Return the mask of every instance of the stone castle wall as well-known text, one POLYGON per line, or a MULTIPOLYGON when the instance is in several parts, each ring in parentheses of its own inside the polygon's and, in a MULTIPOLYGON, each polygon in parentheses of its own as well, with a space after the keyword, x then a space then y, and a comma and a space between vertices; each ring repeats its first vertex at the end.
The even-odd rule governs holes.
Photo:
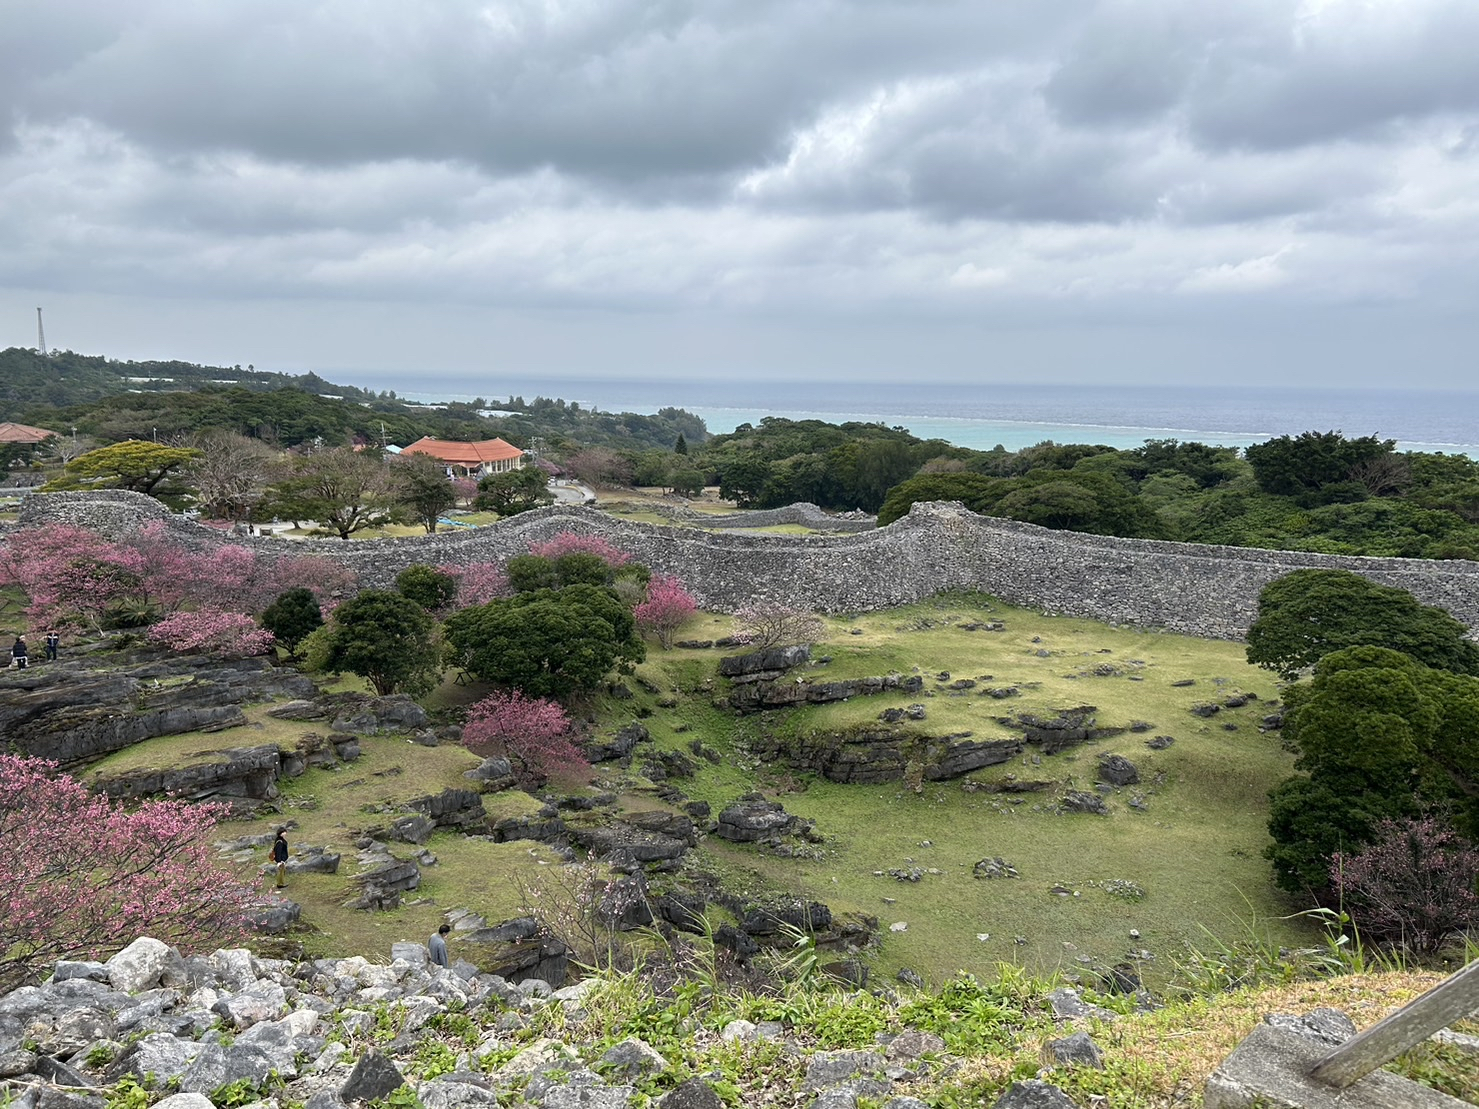
POLYGON ((367 586, 387 586, 407 565, 502 561, 564 531, 601 536, 658 572, 678 575, 705 609, 730 612, 761 599, 827 612, 867 611, 917 601, 947 589, 977 589, 1013 604, 1055 613, 1218 638, 1240 638, 1254 618, 1259 591, 1271 580, 1299 568, 1340 568, 1407 590, 1423 602, 1444 608, 1470 627, 1479 627, 1479 562, 1337 556, 1093 536, 975 515, 957 504, 916 505, 907 517, 883 528, 849 535, 803 536, 719 533, 630 522, 585 507, 557 506, 534 511, 490 527, 403 538, 359 541, 229 538, 166 510, 150 498, 116 491, 35 495, 26 499, 18 526, 68 522, 117 537, 160 519, 181 542, 199 550, 224 542, 240 543, 266 556, 315 554, 331 556, 355 570, 367 586))

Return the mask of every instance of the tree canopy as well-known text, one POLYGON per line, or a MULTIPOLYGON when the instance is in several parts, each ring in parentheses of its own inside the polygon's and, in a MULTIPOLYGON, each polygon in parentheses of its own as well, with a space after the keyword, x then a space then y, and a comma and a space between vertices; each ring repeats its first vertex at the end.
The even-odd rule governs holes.
POLYGON ((346 541, 352 534, 390 518, 396 503, 395 481, 379 452, 336 448, 295 457, 288 462, 284 476, 272 486, 264 510, 292 519, 313 519, 346 541))
POLYGON ((1247 633, 1247 660, 1290 679, 1332 652, 1355 646, 1378 646, 1400 651, 1431 667, 1479 676, 1479 646, 1466 638, 1467 628, 1443 610, 1422 604, 1404 590, 1375 583, 1357 573, 1341 570, 1301 569, 1269 583, 1260 593, 1258 615, 1247 633))
POLYGON ((521 691, 529 696, 564 698, 576 692, 595 689, 614 667, 628 668, 646 657, 631 609, 609 588, 579 583, 561 589, 538 589, 459 611, 448 617, 443 628, 452 661, 480 679, 521 691))
POLYGON ((166 479, 177 477, 182 469, 197 459, 200 452, 191 448, 131 439, 87 452, 67 463, 62 477, 50 483, 45 489, 52 491, 93 487, 119 488, 150 495, 182 492, 178 487, 166 483, 166 479))
POLYGON ((548 489, 548 475, 537 466, 527 466, 502 473, 489 474, 480 479, 475 504, 478 509, 497 512, 501 516, 513 515, 552 503, 553 496, 548 489))
POLYGON ((392 478, 395 498, 409 516, 421 524, 428 534, 435 533, 440 516, 456 505, 456 491, 442 463, 435 459, 416 455, 402 455, 392 464, 392 478))
POLYGON ((1267 849, 1281 887, 1321 891, 1329 885, 1329 859, 1335 851, 1353 851, 1372 839, 1379 821, 1441 811, 1470 839, 1479 835, 1479 679, 1424 666, 1409 655, 1385 648, 1365 646, 1341 650, 1321 658, 1311 680, 1288 691, 1284 739, 1300 752, 1295 768, 1303 772, 1273 790, 1269 828, 1275 842, 1267 849))
POLYGON ((440 651, 435 638, 435 622, 421 606, 398 593, 384 590, 365 590, 334 610, 332 622, 310 636, 305 644, 309 669, 338 672, 348 671, 367 678, 380 696, 400 692, 420 697, 434 688, 440 676, 440 651))

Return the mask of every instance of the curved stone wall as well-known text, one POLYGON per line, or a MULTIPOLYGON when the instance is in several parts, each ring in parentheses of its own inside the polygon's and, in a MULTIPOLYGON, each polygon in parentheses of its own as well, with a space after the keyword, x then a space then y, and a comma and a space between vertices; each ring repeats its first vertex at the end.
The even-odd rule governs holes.
POLYGON ((810 502, 796 502, 777 509, 751 510, 718 515, 710 515, 691 512, 681 517, 685 522, 708 528, 739 529, 761 528, 782 525, 797 525, 824 532, 852 533, 873 530, 877 525, 877 517, 862 512, 839 515, 829 514, 810 502))
POLYGON ((366 585, 387 586, 406 565, 502 561, 564 530, 599 535, 659 572, 679 575, 704 609, 729 612, 761 599, 827 612, 865 611, 913 602, 951 588, 978 589, 1010 602, 1049 612, 1220 638, 1240 638, 1256 613, 1257 596, 1265 583, 1298 568, 1342 568, 1409 591, 1425 603, 1442 607, 1471 627, 1479 627, 1479 562, 1349 557, 1090 536, 976 515, 957 504, 916 505, 908 516, 885 528, 844 536, 741 535, 629 522, 584 507, 558 506, 530 512, 490 527, 406 538, 344 542, 333 540, 232 539, 173 514, 146 496, 110 491, 36 495, 25 500, 19 527, 61 521, 116 536, 161 519, 181 542, 198 549, 225 542, 239 542, 267 557, 311 553, 333 557, 354 569, 366 585))

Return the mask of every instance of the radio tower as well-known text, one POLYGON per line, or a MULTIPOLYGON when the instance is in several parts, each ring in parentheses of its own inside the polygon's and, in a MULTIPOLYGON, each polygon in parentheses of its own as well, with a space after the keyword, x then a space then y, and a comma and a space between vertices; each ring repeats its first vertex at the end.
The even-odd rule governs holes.
POLYGON ((42 320, 42 307, 37 307, 38 325, 38 344, 39 352, 42 357, 49 357, 46 345, 44 334, 44 328, 42 320))

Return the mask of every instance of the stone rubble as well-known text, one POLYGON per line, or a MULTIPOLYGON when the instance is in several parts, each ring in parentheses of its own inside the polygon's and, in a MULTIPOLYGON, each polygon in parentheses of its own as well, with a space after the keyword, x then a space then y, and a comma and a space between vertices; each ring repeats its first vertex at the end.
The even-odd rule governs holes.
MULTIPOLYGON (((105 1109, 118 1101, 117 1084, 126 1080, 167 1095, 155 1103, 168 1109, 273 1109, 294 1103, 309 1109, 346 1109, 397 1098, 403 1086, 424 1109, 486 1109, 523 1104, 555 1109, 628 1109, 650 1097, 662 1109, 720 1109, 710 1075, 691 1076, 658 1097, 650 1083, 675 1065, 652 1045, 632 1035, 611 1046, 596 1026, 585 1027, 585 1006, 604 984, 593 978, 559 989, 537 978, 516 984, 461 961, 449 969, 431 965, 420 943, 395 943, 388 966, 359 957, 295 962, 257 957, 243 948, 187 957, 158 940, 143 936, 106 962, 62 961, 46 982, 0 995, 0 1101, 10 1109, 105 1109), (546 1006, 562 1006, 566 1042, 518 1034, 546 1006), (426 1064, 433 1051, 446 1054, 433 1068, 426 1064)), ((912 1082, 947 1073, 956 1066, 939 1035, 913 1030, 880 1038, 873 1050, 811 1051, 794 1042, 780 1023, 734 1020, 719 1038, 738 1045, 780 1040, 788 1054, 804 1058, 796 1098, 819 1108, 855 1106, 862 1097, 892 1109, 922 1109, 924 1103, 904 1092, 912 1082)), ((464 912, 456 922, 464 938, 486 928, 480 918, 464 912)))

